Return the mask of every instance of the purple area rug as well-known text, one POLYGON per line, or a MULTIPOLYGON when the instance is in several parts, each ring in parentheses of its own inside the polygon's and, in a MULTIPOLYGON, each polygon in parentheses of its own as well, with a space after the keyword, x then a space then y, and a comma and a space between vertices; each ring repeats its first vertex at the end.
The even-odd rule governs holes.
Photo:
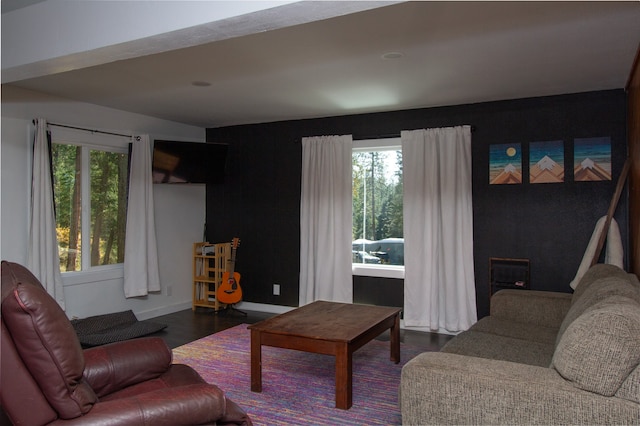
POLYGON ((207 382, 218 385, 228 397, 240 405, 251 417, 255 425, 401 425, 401 416, 398 404, 398 391, 402 365, 425 350, 401 343, 401 361, 398 365, 390 361, 390 343, 373 340, 353 354, 353 406, 348 410, 335 409, 335 357, 270 347, 262 347, 262 393, 257 393, 250 391, 250 334, 247 325, 243 324, 206 337, 173 350, 174 362, 187 364, 196 369, 207 382))

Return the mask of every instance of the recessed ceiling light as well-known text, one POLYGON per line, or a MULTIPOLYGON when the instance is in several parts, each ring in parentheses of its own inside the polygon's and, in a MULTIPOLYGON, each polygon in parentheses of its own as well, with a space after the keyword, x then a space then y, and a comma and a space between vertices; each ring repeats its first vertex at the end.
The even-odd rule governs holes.
POLYGON ((394 60, 402 58, 405 55, 401 52, 388 52, 381 55, 381 57, 382 59, 387 60, 394 60))
POLYGON ((204 81, 194 81, 191 83, 193 86, 200 87, 206 87, 211 86, 211 83, 204 81))

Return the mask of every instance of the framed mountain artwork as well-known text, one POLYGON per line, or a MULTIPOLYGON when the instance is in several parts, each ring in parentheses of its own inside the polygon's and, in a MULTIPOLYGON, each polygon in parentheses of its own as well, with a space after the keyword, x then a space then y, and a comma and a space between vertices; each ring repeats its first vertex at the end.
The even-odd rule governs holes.
POLYGON ((529 175, 530 183, 534 184, 543 183, 560 183, 564 182, 565 173, 564 158, 564 143, 560 140, 555 141, 533 142, 530 145, 530 160, 529 175))
POLYGON ((574 141, 574 179, 576 182, 581 181, 604 181, 612 179, 611 164, 611 142, 610 137, 594 137, 592 138, 576 138, 574 141))
POLYGON ((494 144, 490 145, 489 171, 489 183, 493 185, 500 184, 522 184, 522 154, 520 142, 514 144, 494 144))

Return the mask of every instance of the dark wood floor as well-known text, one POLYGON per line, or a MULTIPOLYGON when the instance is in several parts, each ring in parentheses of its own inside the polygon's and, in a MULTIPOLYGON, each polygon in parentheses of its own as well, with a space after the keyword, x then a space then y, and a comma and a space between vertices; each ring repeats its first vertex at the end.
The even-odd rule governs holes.
MULTIPOLYGON (((252 324, 268 318, 274 315, 270 313, 247 311, 247 316, 243 316, 233 311, 222 311, 214 314, 212 310, 199 308, 194 311, 190 309, 166 315, 153 318, 153 321, 168 324, 167 328, 155 334, 163 338, 171 349, 209 335, 243 323, 252 324)), ((421 347, 427 350, 439 350, 452 336, 434 333, 428 333, 406 330, 401 330, 401 341, 410 344, 421 347)), ((378 337, 379 340, 389 340, 388 332, 378 337)))

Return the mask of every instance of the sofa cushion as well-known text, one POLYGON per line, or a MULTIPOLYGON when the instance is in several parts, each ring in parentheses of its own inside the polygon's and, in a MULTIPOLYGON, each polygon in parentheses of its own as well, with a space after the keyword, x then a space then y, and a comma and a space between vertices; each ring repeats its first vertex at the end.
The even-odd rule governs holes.
MULTIPOLYGON (((594 297, 594 292, 602 295, 603 288, 608 284, 616 282, 623 283, 625 288, 629 291, 635 291, 636 295, 640 289, 637 284, 637 279, 631 280, 636 277, 613 265, 598 264, 591 268, 585 278, 589 278, 583 283, 582 281, 573 293, 572 302, 572 306, 579 302, 584 298, 594 297)), ((620 288, 607 290, 610 295, 619 294, 620 288)))
POLYGON ((507 361, 538 366, 548 367, 552 359, 554 347, 553 344, 547 344, 477 331, 469 330, 459 334, 442 348, 441 352, 452 353, 483 358, 507 361))
POLYGON ((606 396, 613 396, 640 362, 640 305, 637 301, 621 296, 612 296, 588 309, 571 323, 562 336, 553 355, 552 366, 563 377, 579 388, 606 396))
POLYGON ((640 365, 638 365, 627 378, 620 388, 616 394, 617 397, 629 400, 634 402, 640 405, 640 365))
POLYGON ((476 331, 535 342, 554 345, 558 331, 558 328, 535 325, 523 322, 514 321, 509 319, 497 318, 493 316, 487 316, 480 320, 469 329, 472 331, 476 331))
MULTIPOLYGON (((557 335, 556 344, 559 342, 563 334, 573 321, 594 305, 612 296, 621 296, 629 298, 640 303, 640 290, 630 278, 632 276, 616 267, 612 267, 617 271, 608 276, 604 276, 589 282, 587 286, 579 293, 575 294, 570 308, 561 325, 557 335)), ((603 268, 597 268, 598 271, 603 268)), ((595 266, 589 270, 593 270, 595 266)))
POLYGON ((560 326, 570 308, 572 299, 572 295, 568 293, 561 293, 549 291, 518 289, 503 289, 492 295, 490 301, 490 316, 535 326, 551 327, 557 330, 560 326))
POLYGON ((57 419, 57 414, 51 407, 25 365, 17 351, 5 326, 4 322, 0 320, 1 331, 0 336, 0 347, 1 351, 0 362, 0 406, 10 420, 4 423, 0 412, 0 425, 38 425, 49 424, 57 419), (28 403, 29 410, 22 409, 28 403))
POLYGON ((573 299, 574 301, 578 299, 585 290, 592 284, 600 278, 611 277, 626 278, 627 273, 622 269, 614 265, 608 264, 596 264, 590 267, 574 288, 573 299))
POLYGON ((48 294, 35 277, 25 268, 20 265, 2 262, 3 295, 7 295, 2 302, 2 319, 8 330, 19 354, 31 374, 39 385, 43 394, 62 419, 74 418, 88 412, 97 399, 93 391, 83 380, 84 359, 81 347, 71 323, 56 301, 48 294))

